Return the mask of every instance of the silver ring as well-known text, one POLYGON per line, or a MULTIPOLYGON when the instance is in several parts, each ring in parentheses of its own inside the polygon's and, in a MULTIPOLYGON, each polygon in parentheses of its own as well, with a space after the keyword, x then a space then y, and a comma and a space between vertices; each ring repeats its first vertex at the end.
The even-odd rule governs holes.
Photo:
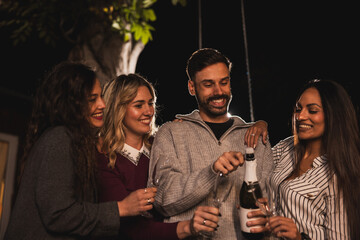
POLYGON ((145 187, 144 192, 147 193, 147 189, 145 187))
POLYGON ((152 203, 151 202, 150 198, 148 198, 147 201, 148 204, 152 203))
POLYGON ((249 135, 254 136, 256 135, 252 133, 252 134, 249 135))
POLYGON ((203 220, 203 225, 206 225, 206 219, 203 220))

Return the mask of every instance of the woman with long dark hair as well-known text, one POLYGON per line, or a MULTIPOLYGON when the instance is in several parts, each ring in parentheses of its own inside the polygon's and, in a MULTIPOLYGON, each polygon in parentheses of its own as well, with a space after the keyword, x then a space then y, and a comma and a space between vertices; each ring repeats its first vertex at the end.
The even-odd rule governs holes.
MULTIPOLYGON (((28 131, 24 156, 25 164, 18 192, 4 239, 83 239, 87 237, 106 236, 117 236, 120 226, 120 216, 136 215, 153 207, 145 204, 130 209, 125 201, 115 201, 98 204, 95 169, 95 145, 97 141, 97 132, 103 124, 103 112, 105 105, 101 95, 102 89, 94 71, 85 65, 77 63, 64 62, 55 66, 48 74, 39 87, 34 100, 32 116, 28 131)), ((137 201, 136 196, 129 197, 127 202, 137 201)), ((150 192, 144 199, 152 197, 150 192)))
POLYGON ((360 202, 360 142, 358 120, 354 107, 348 94, 340 84, 329 80, 312 80, 301 90, 295 106, 292 120, 293 124, 293 135, 279 142, 273 149, 275 168, 270 180, 271 188, 276 192, 279 211, 279 216, 271 217, 269 221, 270 230, 279 237, 284 237, 288 239, 360 239, 360 210, 358 206, 360 202))

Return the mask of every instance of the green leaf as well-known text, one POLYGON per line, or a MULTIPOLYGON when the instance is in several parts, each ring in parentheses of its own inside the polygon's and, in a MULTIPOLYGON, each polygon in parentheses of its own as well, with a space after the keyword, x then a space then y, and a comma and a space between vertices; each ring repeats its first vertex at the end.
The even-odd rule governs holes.
POLYGON ((143 35, 141 39, 142 42, 145 46, 147 44, 149 40, 149 36, 147 35, 143 35))
POLYGON ((131 34, 127 33, 125 34, 124 35, 124 42, 126 42, 130 40, 130 38, 131 34))
POLYGON ((144 17, 145 21, 155 21, 156 19, 156 15, 153 9, 144 9, 143 12, 144 17))
POLYGON ((138 24, 134 22, 133 23, 131 27, 131 32, 135 33, 135 32, 139 31, 142 27, 138 24))
POLYGON ((142 36, 142 28, 137 28, 137 29, 134 33, 134 38, 135 40, 139 40, 142 36))

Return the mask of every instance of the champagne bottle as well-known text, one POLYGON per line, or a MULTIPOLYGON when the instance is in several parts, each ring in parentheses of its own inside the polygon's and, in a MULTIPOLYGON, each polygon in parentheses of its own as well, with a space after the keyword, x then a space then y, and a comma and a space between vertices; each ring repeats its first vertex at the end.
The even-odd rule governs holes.
MULTIPOLYGON (((260 209, 256 204, 256 198, 261 198, 262 194, 260 186, 257 178, 256 171, 257 164, 253 148, 247 147, 245 153, 245 177, 241 188, 239 197, 240 201, 240 217, 241 231, 245 239, 262 239, 265 235, 262 233, 251 233, 250 228, 246 226, 246 222, 249 220, 247 216, 248 212, 260 209)), ((251 218, 252 221, 256 218, 251 218)))

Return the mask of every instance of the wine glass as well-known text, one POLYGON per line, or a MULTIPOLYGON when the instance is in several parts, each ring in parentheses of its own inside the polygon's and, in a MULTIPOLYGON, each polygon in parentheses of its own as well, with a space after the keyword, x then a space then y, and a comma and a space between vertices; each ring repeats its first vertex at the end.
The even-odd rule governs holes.
POLYGON ((162 178, 170 172, 171 168, 170 162, 168 157, 164 154, 160 154, 155 164, 151 177, 150 185, 155 187, 159 187, 161 178, 162 178))
MULTIPOLYGON (((275 192, 271 187, 269 181, 265 181, 265 189, 264 194, 266 198, 257 198, 255 194, 255 188, 250 188, 250 190, 259 207, 259 208, 266 217, 268 222, 270 217, 276 216, 278 215, 276 207, 276 196, 275 192)), ((274 236, 274 235, 270 233, 271 234, 266 234, 266 238, 264 239, 273 240, 277 239, 281 239, 283 238, 278 238, 274 236)))
MULTIPOLYGON (((167 156, 163 154, 160 154, 155 164, 152 174, 150 178, 150 181, 148 181, 150 187, 159 187, 161 178, 169 173, 171 169, 170 162, 167 156)), ((145 217, 150 218, 152 217, 151 213, 147 212, 142 212, 141 215, 145 217)))
MULTIPOLYGON (((212 188, 211 194, 211 198, 210 205, 217 208, 220 208, 222 204, 226 199, 229 193, 228 189, 224 187, 220 188, 218 187, 226 185, 227 181, 228 180, 226 174, 225 176, 222 172, 218 172, 216 176, 213 189, 212 188)), ((205 239, 210 239, 215 237, 216 233, 217 232, 200 231, 199 234, 205 239)))
POLYGON ((269 181, 266 181, 265 186, 265 194, 266 198, 258 198, 255 194, 255 188, 252 188, 250 184, 250 186, 249 192, 250 190, 252 193, 253 198, 255 199, 260 209, 267 218, 274 216, 278 215, 277 214, 275 203, 275 199, 276 199, 275 193, 271 188, 268 182, 269 181))
POLYGON ((271 187, 269 181, 266 181, 266 185, 265 185, 267 197, 268 202, 267 207, 268 217, 275 216, 277 216, 278 215, 276 203, 277 198, 276 197, 275 192, 271 187))
POLYGON ((227 191, 222 191, 218 190, 218 188, 220 185, 224 185, 226 182, 226 175, 225 175, 221 172, 219 172, 216 177, 215 180, 214 187, 212 191, 212 206, 219 208, 221 207, 221 205, 225 200, 227 191))

